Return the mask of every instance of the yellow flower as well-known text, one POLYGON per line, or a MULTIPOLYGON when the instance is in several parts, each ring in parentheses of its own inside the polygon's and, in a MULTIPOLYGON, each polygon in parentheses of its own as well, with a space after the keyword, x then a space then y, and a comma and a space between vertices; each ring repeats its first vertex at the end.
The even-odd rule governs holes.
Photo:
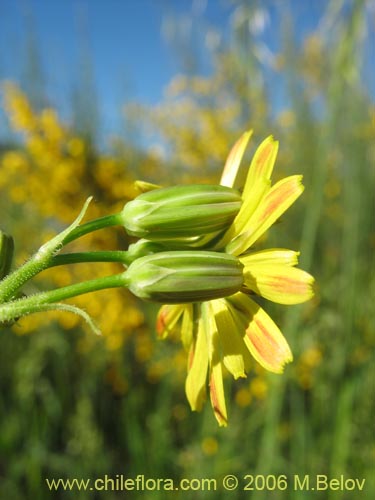
MULTIPOLYGON (((237 256, 244 266, 244 284, 241 291, 227 297, 193 304, 163 305, 158 313, 157 330, 160 337, 165 338, 180 324, 180 332, 183 345, 188 352, 188 373, 186 381, 186 394, 192 410, 199 411, 205 401, 207 381, 212 408, 219 425, 227 425, 227 413, 224 394, 223 377, 224 366, 235 379, 246 376, 251 364, 251 356, 265 368, 273 373, 282 373, 285 364, 292 361, 292 353, 286 340, 277 326, 267 313, 249 295, 256 294, 279 304, 297 304, 310 299, 313 295, 313 276, 295 267, 298 262, 298 252, 281 248, 249 252, 250 248, 293 203, 303 191, 302 176, 290 176, 271 186, 271 176, 278 150, 278 143, 270 136, 261 143, 254 156, 248 172, 242 196, 242 205, 233 222, 211 250, 228 253, 237 256)), ((230 152, 221 179, 221 184, 229 187, 233 186, 240 163, 252 132, 248 131, 242 135, 230 152)))

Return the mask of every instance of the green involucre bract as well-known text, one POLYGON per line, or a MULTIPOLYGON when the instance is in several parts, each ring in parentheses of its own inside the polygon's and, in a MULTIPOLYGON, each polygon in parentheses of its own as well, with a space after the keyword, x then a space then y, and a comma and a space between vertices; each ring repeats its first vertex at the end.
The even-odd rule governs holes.
POLYGON ((137 237, 158 240, 197 236, 201 236, 226 229, 231 223, 241 207, 241 195, 237 190, 219 185, 183 185, 157 189, 142 194, 132 201, 126 204, 122 212, 123 225, 129 234, 137 237))
POLYGON ((125 278, 132 293, 143 299, 163 303, 184 303, 210 300, 227 296, 239 291, 243 284, 243 267, 238 258, 224 253, 205 251, 168 251, 145 256, 134 261, 124 274, 125 278))

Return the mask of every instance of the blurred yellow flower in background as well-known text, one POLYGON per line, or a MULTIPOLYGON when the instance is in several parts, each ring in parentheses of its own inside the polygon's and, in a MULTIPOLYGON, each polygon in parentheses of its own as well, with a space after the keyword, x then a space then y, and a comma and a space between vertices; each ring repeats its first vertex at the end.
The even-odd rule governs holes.
MULTIPOLYGON (((116 211, 128 200, 135 196, 134 181, 119 158, 97 153, 84 139, 71 132, 68 127, 62 124, 56 111, 50 108, 35 112, 26 95, 14 84, 9 82, 4 85, 4 103, 12 128, 24 137, 24 149, 7 149, 0 159, 0 187, 9 201, 25 210, 30 218, 26 223, 36 224, 37 219, 43 217, 50 221, 51 214, 57 214, 56 224, 65 224, 73 219, 84 198, 94 193, 100 202, 90 206, 90 216, 98 217, 112 211, 116 211)), ((126 340, 144 324, 144 315, 130 294, 125 291, 110 290, 93 296, 79 296, 75 302, 95 317, 105 316, 106 320, 103 324, 103 331, 108 349, 115 350, 121 348, 126 340)), ((92 266, 84 264, 77 266, 62 266, 46 272, 35 280, 48 279, 58 287, 65 286, 77 281, 83 281, 92 278, 92 266)), ((127 243, 124 235, 114 231, 103 235, 99 233, 85 236, 88 245, 98 249, 111 247, 116 248, 127 243)), ((22 333, 35 330, 45 323, 44 314, 24 319, 13 328, 15 332, 22 333)), ((75 315, 66 315, 52 312, 49 318, 54 317, 65 329, 72 329, 80 325, 75 315)), ((28 233, 21 221, 16 236, 19 254, 29 250, 28 233)), ((112 274, 122 268, 117 263, 97 263, 95 269, 97 275, 112 274)), ((45 239, 52 228, 40 228, 45 239)))

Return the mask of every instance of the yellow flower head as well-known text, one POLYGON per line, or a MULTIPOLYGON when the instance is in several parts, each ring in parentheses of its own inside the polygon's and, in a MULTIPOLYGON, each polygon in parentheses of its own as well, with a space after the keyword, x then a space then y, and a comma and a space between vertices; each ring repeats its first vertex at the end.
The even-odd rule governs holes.
MULTIPOLYGON (((251 356, 265 368, 273 373, 282 373, 285 364, 292 361, 292 354, 287 342, 277 326, 270 317, 249 295, 256 294, 279 304, 296 304, 309 300, 313 295, 313 276, 295 267, 298 262, 298 252, 280 248, 250 252, 251 247, 294 202, 303 191, 302 176, 294 175, 281 180, 272 186, 271 177, 278 150, 278 143, 270 136, 263 141, 255 153, 248 172, 242 196, 241 208, 231 224, 210 250, 231 254, 239 258, 243 266, 243 285, 240 291, 223 298, 189 304, 163 305, 158 313, 157 332, 164 339, 179 323, 182 343, 188 352, 188 373, 186 381, 186 394, 192 410, 200 410, 205 400, 208 386, 212 408, 219 425, 228 425, 223 382, 223 367, 236 378, 245 377, 250 367, 251 356)), ((224 168, 221 185, 232 187, 247 144, 252 132, 245 132, 231 150, 224 168)))

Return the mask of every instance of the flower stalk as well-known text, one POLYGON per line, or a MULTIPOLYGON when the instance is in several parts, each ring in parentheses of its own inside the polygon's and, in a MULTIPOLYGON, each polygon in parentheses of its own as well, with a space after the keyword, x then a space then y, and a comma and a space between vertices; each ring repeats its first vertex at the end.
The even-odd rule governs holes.
POLYGON ((84 294, 105 289, 127 286, 128 281, 124 273, 95 279, 75 284, 49 291, 38 293, 31 296, 10 301, 0 305, 0 324, 14 321, 23 316, 41 311, 46 310, 46 305, 50 305, 74 297, 84 294))
POLYGON ((120 213, 104 216, 85 223, 76 227, 63 238, 62 244, 65 245, 85 235, 95 231, 114 226, 123 224, 122 223, 121 211, 120 213))
POLYGON ((106 262, 117 262, 123 264, 127 266, 131 263, 133 259, 131 254, 127 251, 95 251, 91 252, 85 252, 69 253, 57 255, 52 258, 47 268, 71 264, 85 263, 106 262))

